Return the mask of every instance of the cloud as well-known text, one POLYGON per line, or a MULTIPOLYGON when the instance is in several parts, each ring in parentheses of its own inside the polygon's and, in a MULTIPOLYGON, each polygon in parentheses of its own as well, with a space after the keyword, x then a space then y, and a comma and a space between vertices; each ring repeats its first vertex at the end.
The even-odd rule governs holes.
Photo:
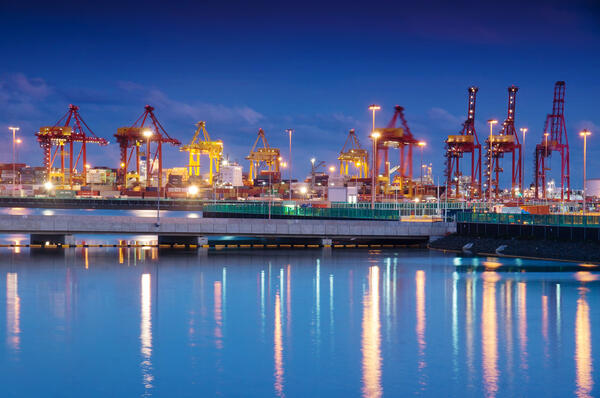
POLYGON ((10 75, 9 81, 15 90, 16 91, 27 97, 40 100, 44 99, 51 94, 53 90, 46 83, 43 79, 39 78, 29 78, 20 72, 16 74, 10 75))
POLYGON ((173 99, 161 90, 154 88, 148 88, 134 82, 122 81, 117 84, 118 88, 127 93, 135 94, 138 98, 140 97, 148 103, 173 117, 185 117, 194 121, 203 120, 227 124, 236 124, 243 123, 255 126, 260 121, 264 119, 264 115, 253 109, 247 106, 228 106, 221 104, 214 104, 202 102, 186 102, 173 99))
POLYGON ((453 115, 445 109, 437 107, 431 108, 428 113, 428 116, 433 120, 440 123, 440 125, 447 129, 458 128, 462 125, 463 121, 460 117, 453 115))
POLYGON ((18 119, 39 113, 39 104, 53 94, 54 90, 41 78, 30 78, 21 73, 15 73, 13 74, 5 74, 0 76, 0 116, 9 119, 18 119))

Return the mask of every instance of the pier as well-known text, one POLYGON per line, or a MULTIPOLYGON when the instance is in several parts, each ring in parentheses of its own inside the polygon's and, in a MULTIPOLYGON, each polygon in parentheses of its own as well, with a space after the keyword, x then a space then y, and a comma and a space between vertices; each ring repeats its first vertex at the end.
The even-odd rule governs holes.
POLYGON ((317 240, 326 245, 336 241, 368 241, 372 242, 419 241, 426 242, 430 239, 452 233, 456 231, 456 224, 447 222, 403 221, 335 220, 297 219, 257 219, 235 218, 162 218, 158 223, 156 218, 128 216, 81 216, 73 217, 32 215, 26 216, 0 215, 0 233, 25 233, 31 235, 32 243, 46 242, 64 244, 73 244, 72 236, 76 234, 134 234, 157 235, 159 242, 194 244, 199 243, 208 236, 236 236, 279 239, 286 238, 317 240))

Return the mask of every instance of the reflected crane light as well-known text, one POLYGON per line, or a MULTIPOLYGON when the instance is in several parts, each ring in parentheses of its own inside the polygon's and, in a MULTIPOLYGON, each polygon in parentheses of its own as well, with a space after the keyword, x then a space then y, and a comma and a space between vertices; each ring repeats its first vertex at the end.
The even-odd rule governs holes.
POLYGON ((579 291, 580 296, 577 301, 577 305, 575 325, 575 356, 576 378, 576 394, 578 398, 590 397, 594 383, 593 378, 591 331, 590 323, 589 306, 585 295, 589 289, 580 286, 579 291))
POLYGON ((20 336, 21 332, 20 327, 20 298, 18 294, 18 274, 9 272, 6 276, 6 329, 8 336, 8 342, 11 348, 17 352, 20 348, 20 336))
POLYGON ((151 307, 151 276, 148 272, 141 275, 141 309, 140 332, 141 353, 142 357, 141 367, 144 387, 148 390, 153 388, 152 361, 152 330, 151 307))
POLYGON ((425 339, 426 318, 425 295, 425 288, 426 278, 424 270, 418 270, 415 275, 416 291, 416 332, 418 348, 418 366, 420 379, 419 383, 422 384, 425 382, 421 379, 423 376, 423 372, 426 366, 425 357, 426 340, 425 339))
POLYGON ((214 328, 215 344, 216 348, 220 350, 223 348, 222 317, 222 286, 220 281, 214 281, 214 308, 215 330, 214 328))
POLYGON ((527 361, 527 311, 526 288, 526 282, 518 282, 518 297, 519 319, 519 325, 518 323, 520 345, 521 357, 521 369, 525 370, 528 368, 527 361))
POLYGON ((383 392, 381 382, 381 350, 379 292, 379 267, 375 266, 370 266, 369 271, 368 282, 369 286, 368 291, 364 293, 363 304, 362 335, 361 347, 362 355, 363 385, 363 396, 373 398, 381 397, 383 392))
POLYGON ((281 300, 279 292, 278 291, 275 298, 275 309, 274 332, 274 356, 275 378, 275 383, 274 385, 275 391, 278 397, 284 397, 283 388, 284 379, 283 358, 282 329, 281 300))
POLYGON ((497 328, 496 295, 495 283, 500 279, 496 272, 485 271, 483 276, 482 321, 481 327, 482 347, 483 376, 484 387, 486 392, 486 396, 493 397, 497 394, 498 390, 499 373, 498 368, 498 343, 497 328))

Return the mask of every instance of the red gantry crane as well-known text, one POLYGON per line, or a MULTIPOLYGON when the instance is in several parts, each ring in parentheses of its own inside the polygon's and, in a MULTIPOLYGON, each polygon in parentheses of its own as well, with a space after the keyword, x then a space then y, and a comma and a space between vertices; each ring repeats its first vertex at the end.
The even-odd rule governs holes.
POLYGON ((381 154, 383 154, 384 168, 383 178, 386 185, 386 193, 392 183, 390 175, 394 172, 390 169, 389 154, 389 148, 395 148, 399 150, 399 164, 395 169, 399 171, 397 176, 398 184, 398 188, 403 195, 405 184, 410 185, 407 193, 410 197, 412 194, 411 190, 413 171, 412 154, 414 146, 418 144, 418 140, 415 139, 408 125, 404 115, 404 108, 397 105, 393 117, 385 128, 376 129, 381 135, 377 142, 376 168, 372 171, 378 175, 381 168, 381 154), (405 147, 407 147, 407 154, 405 157, 405 147))
POLYGON ((473 86, 468 88, 468 107, 467 118, 463 125, 461 132, 457 135, 449 135, 446 141, 446 169, 447 185, 450 196, 454 191, 454 197, 460 197, 460 185, 462 174, 460 170, 460 160, 466 152, 471 154, 471 169, 467 192, 467 196, 471 198, 481 197, 481 145, 478 139, 475 128, 475 117, 476 95, 478 91, 477 87, 473 86))
POLYGON ((61 119, 52 126, 41 127, 39 131, 36 133, 37 139, 44 152, 44 166, 46 169, 48 181, 58 180, 62 186, 68 185, 72 187, 74 183, 79 183, 85 185, 87 181, 87 144, 90 143, 98 144, 103 146, 108 145, 108 141, 95 135, 88 125, 84 122, 79 113, 79 107, 71 104, 70 103, 68 111, 61 119), (53 167, 57 156, 60 156, 60 169, 53 167), (76 159, 74 156, 74 152, 76 144, 80 144, 76 159), (68 169, 65 168, 65 157, 69 157, 68 169), (81 171, 77 170, 81 159, 81 171))
POLYGON ((503 129, 498 135, 490 135, 486 141, 487 157, 486 163, 487 169, 486 173, 488 194, 488 198, 493 194, 498 198, 500 191, 500 174, 503 170, 500 164, 500 160, 508 153, 512 155, 511 182, 511 195, 515 197, 518 190, 522 190, 521 155, 521 146, 514 125, 516 105, 516 94, 519 88, 513 85, 508 88, 508 106, 507 117, 503 124, 503 129))
POLYGON ((539 199, 539 189, 541 186, 542 194, 542 198, 546 199, 546 171, 550 171, 549 161, 553 151, 560 152, 561 160, 561 200, 563 200, 565 192, 568 200, 570 200, 570 178, 569 147, 565 120, 564 115, 565 91, 565 81, 559 81, 555 83, 552 113, 547 115, 544 128, 544 134, 542 138, 542 143, 536 145, 535 154, 535 197, 539 199), (548 158, 548 164, 545 163, 548 158))
POLYGON ((154 114, 154 108, 146 104, 144 112, 134 123, 131 127, 119 127, 115 136, 120 147, 120 155, 121 161, 118 176, 118 183, 127 188, 127 180, 132 177, 140 183, 140 148, 145 145, 146 153, 146 187, 151 186, 151 177, 154 170, 155 163, 157 163, 158 184, 159 190, 162 185, 162 145, 167 143, 176 146, 181 145, 180 141, 169 136, 154 114), (136 169, 134 173, 128 173, 128 167, 130 162, 134 154, 136 169), (156 145, 153 153, 151 149, 152 143, 156 145))

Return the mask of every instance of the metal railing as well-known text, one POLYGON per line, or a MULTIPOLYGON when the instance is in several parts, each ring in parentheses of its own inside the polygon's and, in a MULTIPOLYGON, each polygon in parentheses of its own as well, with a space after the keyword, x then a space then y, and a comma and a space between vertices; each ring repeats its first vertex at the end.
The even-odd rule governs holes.
POLYGON ((335 208, 305 207, 300 206, 272 205, 269 210, 269 203, 248 203, 244 204, 205 204, 203 208, 203 213, 233 215, 241 217, 248 216, 246 217, 258 216, 267 218, 270 212, 271 216, 278 218, 283 217, 343 219, 359 219, 382 220, 399 220, 400 216, 399 212, 395 210, 385 210, 365 208, 347 208, 343 207, 335 208))
POLYGON ((600 216, 567 215, 563 214, 548 214, 544 215, 528 214, 513 214, 491 213, 461 212, 456 213, 456 222, 481 223, 529 225, 552 226, 565 226, 596 227, 600 227, 600 216))
MULTIPOLYGON (((374 208, 380 210, 391 210, 399 212, 400 216, 441 216, 449 212, 453 213, 457 211, 481 211, 489 209, 490 204, 483 202, 450 202, 440 201, 439 203, 435 202, 375 202, 374 208)), ((346 208, 371 209, 371 203, 365 202, 352 203, 338 202, 331 202, 331 208, 346 208)))

